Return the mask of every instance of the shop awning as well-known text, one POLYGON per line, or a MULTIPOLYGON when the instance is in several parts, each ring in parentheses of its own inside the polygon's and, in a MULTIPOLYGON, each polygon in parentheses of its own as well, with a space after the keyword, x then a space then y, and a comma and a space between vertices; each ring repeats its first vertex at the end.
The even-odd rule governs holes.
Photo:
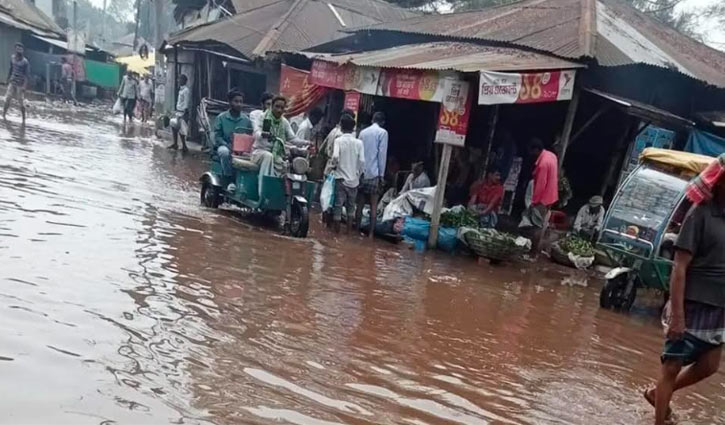
MULTIPOLYGON (((32 37, 36 38, 42 41, 52 45, 60 48, 64 50, 68 50, 68 44, 66 41, 37 35, 32 35, 32 37)), ((87 51, 91 51, 94 50, 86 46, 85 50, 87 51)))
POLYGON ((313 59, 319 59, 340 64, 350 63, 359 66, 387 68, 430 70, 450 70, 462 72, 477 72, 483 70, 507 72, 507 71, 543 70, 585 68, 583 64, 548 55, 520 49, 505 47, 485 46, 473 43, 446 41, 405 45, 379 50, 340 54, 305 52, 284 52, 300 54, 313 59))
POLYGON ((695 114, 699 119, 711 124, 715 127, 721 128, 725 128, 725 111, 709 111, 707 112, 702 112, 695 114))
POLYGON ((151 52, 145 60, 138 55, 130 56, 120 58, 116 58, 116 62, 121 63, 127 65, 127 69, 137 73, 141 75, 145 75, 150 73, 148 68, 155 65, 155 54, 151 52))
POLYGON ((598 90, 589 88, 583 90, 608 100, 623 108, 627 114, 631 115, 656 124, 666 127, 678 126, 681 127, 691 127, 695 125, 693 121, 662 109, 633 100, 628 99, 598 90))

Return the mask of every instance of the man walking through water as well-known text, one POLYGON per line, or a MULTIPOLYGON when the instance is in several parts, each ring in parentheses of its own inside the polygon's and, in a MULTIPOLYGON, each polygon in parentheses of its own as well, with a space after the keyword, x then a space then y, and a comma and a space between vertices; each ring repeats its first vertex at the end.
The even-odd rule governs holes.
POLYGON ((179 77, 179 84, 180 84, 176 106, 175 116, 176 120, 176 126, 172 126, 172 135, 173 143, 167 148, 175 150, 178 149, 178 140, 180 137, 182 146, 181 148, 182 152, 187 152, 186 138, 188 129, 187 121, 189 117, 190 99, 191 93, 187 85, 188 79, 186 75, 182 74, 179 77))
POLYGON ((535 260, 539 255, 541 248, 541 241, 546 231, 551 208, 558 200, 558 160, 554 153, 544 149, 543 142, 535 137, 529 144, 529 153, 536 160, 532 177, 533 181, 533 193, 531 205, 524 211, 523 216, 528 222, 531 228, 532 250, 531 260, 535 260))
POLYGON ((385 114, 382 112, 375 112, 373 116, 373 124, 362 131, 359 136, 362 141, 364 148, 365 165, 363 178, 358 191, 358 199, 355 217, 357 229, 361 227, 362 213, 366 200, 370 201, 370 222, 371 224, 369 236, 372 240, 374 237, 374 230, 376 226, 378 197, 383 186, 387 158, 388 140, 388 132, 384 129, 385 123, 385 114))
POLYGON ((351 115, 342 114, 340 121, 340 128, 343 134, 335 140, 331 160, 335 182, 334 217, 334 231, 339 234, 343 205, 346 209, 347 219, 347 232, 349 233, 352 228, 358 184, 365 165, 364 148, 361 140, 354 137, 355 120, 351 115))
POLYGON ((11 61, 7 81, 8 85, 3 110, 3 119, 5 119, 12 99, 18 100, 22 117, 23 124, 26 119, 26 113, 24 97, 30 74, 30 66, 28 61, 24 56, 24 46, 20 43, 15 43, 15 54, 11 57, 11 61))
POLYGON ((700 382, 718 371, 725 334, 725 155, 722 155, 688 186, 687 194, 689 199, 695 203, 684 222, 676 243, 674 266, 670 280, 670 300, 666 306, 663 316, 666 327, 666 340, 661 358, 661 372, 657 386, 646 391, 644 395, 648 402, 655 406, 655 425, 663 425, 672 419, 672 412, 669 406, 673 392, 700 382))

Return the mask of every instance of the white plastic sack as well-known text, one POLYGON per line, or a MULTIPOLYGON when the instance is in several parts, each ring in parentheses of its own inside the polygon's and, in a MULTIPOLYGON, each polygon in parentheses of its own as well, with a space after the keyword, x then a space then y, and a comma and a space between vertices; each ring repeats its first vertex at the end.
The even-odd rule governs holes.
POLYGON ((117 98, 112 108, 112 113, 115 115, 121 114, 123 111, 123 107, 122 103, 121 98, 117 98))
POLYGON ((402 194, 390 202, 384 210, 382 221, 392 220, 396 218, 412 216, 415 209, 430 215, 433 211, 433 204, 436 186, 431 187, 411 190, 402 194))
POLYGON ((333 175, 329 174, 325 179, 321 190, 320 201, 321 206, 323 211, 327 211, 332 207, 332 203, 334 191, 334 187, 335 181, 333 175))
POLYGON ((585 269, 591 266, 595 260, 595 256, 589 257, 585 257, 576 255, 571 252, 568 253, 568 258, 577 269, 585 269))

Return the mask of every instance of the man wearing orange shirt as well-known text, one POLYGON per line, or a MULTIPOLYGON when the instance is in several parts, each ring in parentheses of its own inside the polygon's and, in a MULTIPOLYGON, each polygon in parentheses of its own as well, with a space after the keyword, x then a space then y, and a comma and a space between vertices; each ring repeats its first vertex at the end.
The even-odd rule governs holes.
POLYGON ((504 192, 504 188, 501 182, 501 173, 497 170, 491 170, 486 176, 486 181, 483 183, 471 188, 472 194, 468 203, 469 209, 475 212, 479 217, 479 226, 489 228, 495 228, 498 221, 497 212, 503 200, 504 192))
POLYGON ((551 208, 558 200, 558 160, 556 155, 552 152, 544 149, 541 139, 533 138, 529 145, 529 154, 536 159, 533 175, 533 192, 531 206, 524 211, 524 216, 530 221, 532 228, 532 252, 534 260, 540 252, 540 244, 548 223, 549 216, 551 208))

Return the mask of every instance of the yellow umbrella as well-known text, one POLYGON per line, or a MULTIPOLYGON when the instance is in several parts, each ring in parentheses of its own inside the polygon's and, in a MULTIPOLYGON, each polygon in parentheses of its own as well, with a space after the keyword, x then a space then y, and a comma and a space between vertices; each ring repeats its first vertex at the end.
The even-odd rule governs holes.
POLYGON ((128 65, 127 66, 127 69, 137 73, 142 76, 150 73, 147 67, 151 67, 155 65, 155 53, 150 53, 147 59, 142 59, 138 54, 131 56, 116 58, 116 62, 128 65))

